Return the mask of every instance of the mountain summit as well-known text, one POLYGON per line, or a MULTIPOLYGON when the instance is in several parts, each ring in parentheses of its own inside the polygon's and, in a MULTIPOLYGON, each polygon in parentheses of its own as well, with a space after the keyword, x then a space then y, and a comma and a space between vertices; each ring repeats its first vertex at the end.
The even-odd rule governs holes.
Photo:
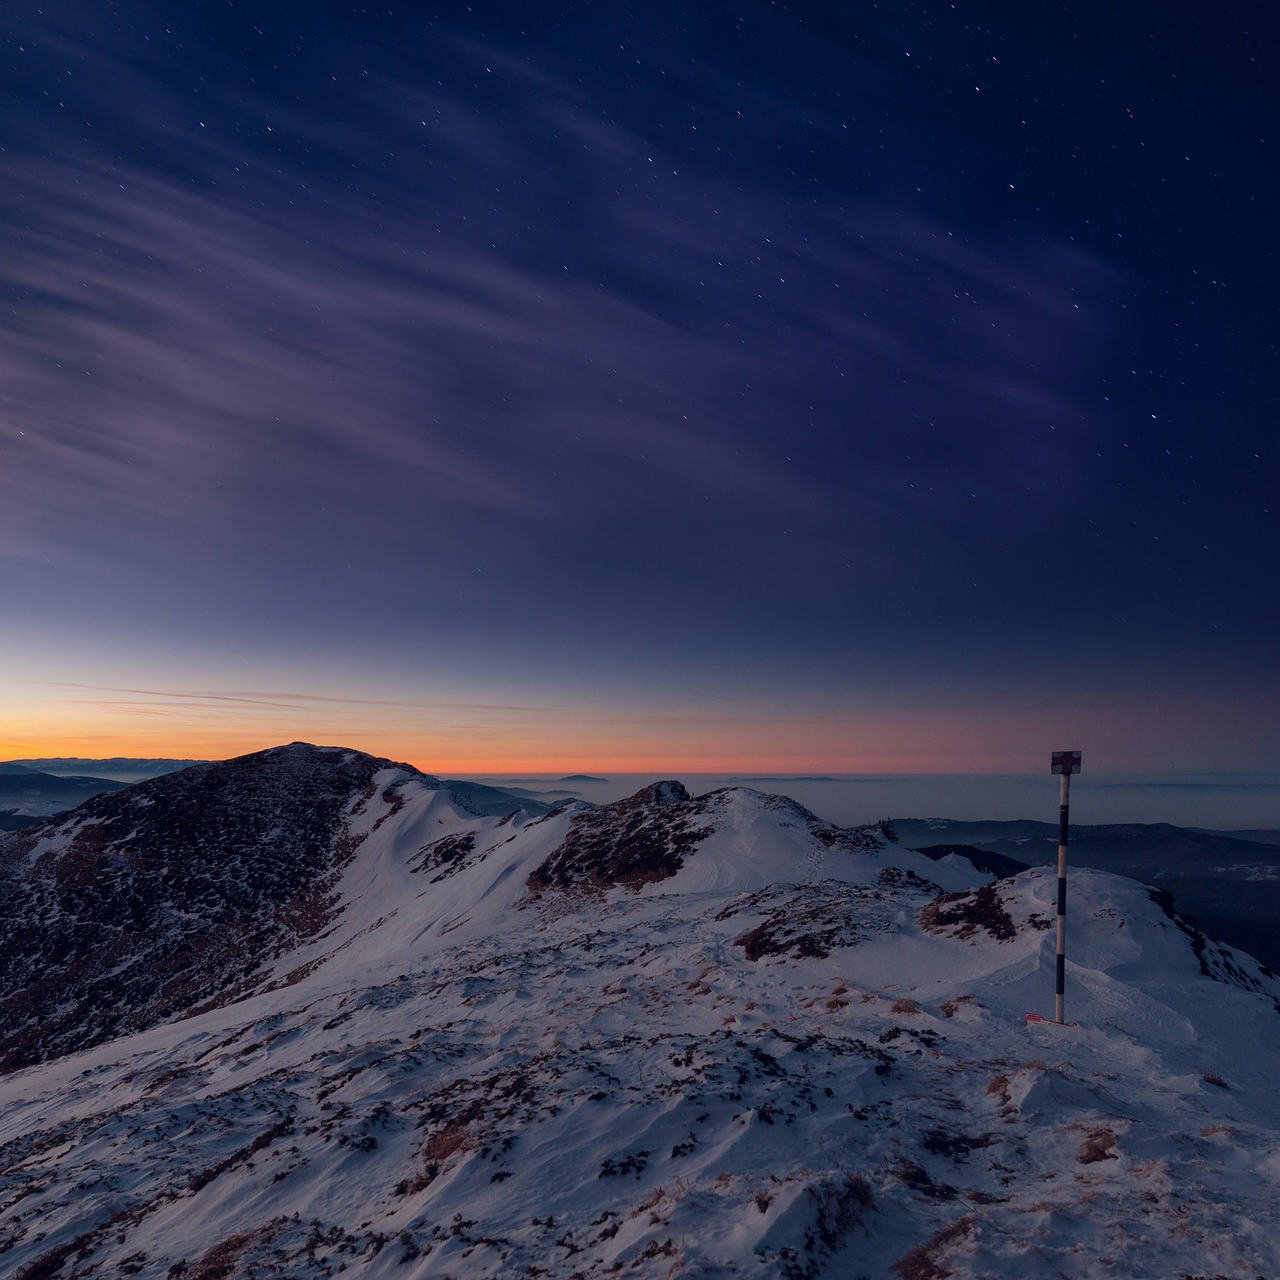
POLYGON ((897 845, 883 829, 836 829, 787 798, 735 787, 693 797, 676 781, 659 782, 616 804, 496 813, 407 766, 341 749, 294 744, 101 796, 1 845, 5 1075, 0 1082, 0 1254, 18 1280, 366 1275, 370 1277, 832 1277, 1276 1275, 1280 1270, 1280 1112, 1272 1077, 1280 1040, 1280 982, 1254 962, 1184 927, 1137 883, 1097 871, 1072 876, 1067 1027, 1024 1020, 1052 999, 1055 877, 1039 869, 998 881, 955 856, 936 862, 897 845))

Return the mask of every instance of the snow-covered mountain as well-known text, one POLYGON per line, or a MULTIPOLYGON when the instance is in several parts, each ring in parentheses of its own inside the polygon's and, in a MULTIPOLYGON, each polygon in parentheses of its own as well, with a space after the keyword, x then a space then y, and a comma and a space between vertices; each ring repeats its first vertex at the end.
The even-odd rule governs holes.
POLYGON ((1042 869, 997 882, 960 859, 928 860, 875 829, 842 831, 785 799, 737 787, 691 798, 678 782, 659 783, 618 804, 487 814, 433 778, 359 753, 296 744, 100 797, 2 846, 3 1044, 10 1070, 0 1080, 0 1273, 22 1280, 81 1277, 452 1276, 1151 1276, 1280 1274, 1280 1103, 1273 1080, 1280 1040, 1280 982, 1252 961, 1182 927, 1138 883, 1096 871, 1072 876, 1067 1027, 1024 1020, 1052 1008, 1054 877, 1042 869))
POLYGON ((90 800, 68 814, 0 840, 0 927, 5 945, 0 967, 0 1071, 45 1060, 213 1003, 225 1003, 254 988, 263 965, 327 929, 346 909, 337 882, 362 844, 412 794, 429 794, 467 818, 515 808, 501 792, 467 783, 459 794, 412 768, 344 749, 295 744, 223 762, 205 763, 90 800))

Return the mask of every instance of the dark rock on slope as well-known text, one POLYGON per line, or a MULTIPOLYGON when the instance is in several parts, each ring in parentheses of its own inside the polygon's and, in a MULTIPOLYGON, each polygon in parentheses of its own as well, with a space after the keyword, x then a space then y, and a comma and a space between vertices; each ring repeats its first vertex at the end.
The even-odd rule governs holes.
POLYGON ((375 776, 392 762, 345 750, 296 744, 231 760, 201 765, 87 801, 76 810, 0 840, 0 1048, 0 1072, 21 1067, 147 1027, 233 993, 266 959, 324 927, 331 914, 336 876, 362 840, 350 823, 376 795, 375 776))
POLYGON ((884 834, 879 828, 845 829, 822 820, 788 797, 754 792, 739 788, 721 788, 693 798, 679 781, 667 780, 650 784, 625 799, 580 811, 574 817, 566 838, 528 877, 528 888, 536 895, 551 890, 580 894, 602 893, 616 885, 633 889, 674 877, 702 844, 729 822, 735 796, 750 796, 756 810, 772 814, 780 828, 803 828, 818 846, 850 852, 865 851, 882 846, 884 834))
POLYGON ((679 781, 661 781, 646 787, 625 799, 577 814, 565 841, 529 876, 529 888, 535 893, 554 888, 600 893, 616 884, 634 888, 671 877, 679 871, 685 857, 710 832, 703 818, 708 797, 693 799, 679 781))

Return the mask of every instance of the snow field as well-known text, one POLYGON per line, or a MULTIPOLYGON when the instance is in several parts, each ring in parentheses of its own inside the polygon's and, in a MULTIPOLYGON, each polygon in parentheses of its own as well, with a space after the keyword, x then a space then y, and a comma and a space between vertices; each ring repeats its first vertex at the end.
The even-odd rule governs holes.
POLYGON ((1024 1012, 1052 1008, 1054 877, 1033 871, 994 887, 999 911, 953 902, 957 922, 929 929, 921 916, 938 889, 978 890, 988 878, 874 841, 854 850, 816 840, 801 811, 755 793, 719 793, 696 818, 709 832, 675 875, 634 889, 531 895, 528 877, 564 840, 573 811, 534 820, 478 818, 411 779, 398 806, 369 804, 367 837, 337 887, 344 907, 324 936, 275 959, 249 998, 0 1079, 0 1265, 15 1277, 184 1275, 429 1277, 596 1276, 1280 1276, 1280 1111, 1269 1076, 1280 1045, 1277 983, 1246 958, 1202 949, 1133 882, 1093 872, 1071 877, 1067 1027, 1024 1023, 1024 1012))

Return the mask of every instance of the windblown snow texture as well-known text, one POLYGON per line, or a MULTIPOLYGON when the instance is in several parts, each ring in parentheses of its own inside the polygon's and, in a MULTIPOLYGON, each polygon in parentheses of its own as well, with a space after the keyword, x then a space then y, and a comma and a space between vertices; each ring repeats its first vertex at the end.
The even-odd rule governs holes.
POLYGON ((1093 871, 1072 878, 1067 1027, 1026 1023, 1024 1013, 1052 1006, 1054 877, 1042 869, 996 881, 955 855, 935 861, 896 845, 882 830, 840 831, 785 798, 737 788, 697 797, 666 781, 615 805, 489 815, 416 770, 353 753, 294 745, 101 798, 4 846, 6 970, 2 1028, 10 1065, 0 1083, 0 1270, 21 1280, 85 1277, 607 1277, 1280 1276, 1276 979, 1247 957, 1207 941, 1131 880, 1093 871))

